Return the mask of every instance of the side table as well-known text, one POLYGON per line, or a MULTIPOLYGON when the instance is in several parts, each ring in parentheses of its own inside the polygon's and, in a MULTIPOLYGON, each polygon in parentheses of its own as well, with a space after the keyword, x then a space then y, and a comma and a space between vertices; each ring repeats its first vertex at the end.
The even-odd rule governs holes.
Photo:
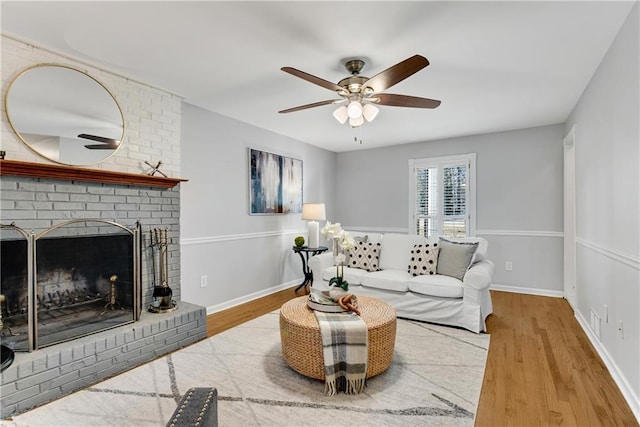
POLYGON ((293 246, 293 251, 299 254, 302 261, 303 271, 304 275, 304 279, 302 283, 296 288, 294 292, 298 292, 299 289, 307 286, 311 286, 313 283, 313 274, 308 264, 310 253, 312 257, 313 256, 326 252, 329 248, 322 246, 316 248, 312 248, 305 246, 293 246))

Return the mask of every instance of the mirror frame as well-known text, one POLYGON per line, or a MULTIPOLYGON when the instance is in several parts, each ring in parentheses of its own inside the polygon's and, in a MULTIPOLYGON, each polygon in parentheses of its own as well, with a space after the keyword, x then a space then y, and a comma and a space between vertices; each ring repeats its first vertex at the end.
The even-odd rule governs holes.
POLYGON ((99 164, 113 157, 120 149, 124 143, 125 131, 125 117, 121 107, 113 93, 101 82, 86 72, 69 65, 54 63, 40 63, 28 67, 21 71, 11 81, 8 86, 4 99, 5 113, 10 126, 13 131, 16 135, 31 151, 40 156, 55 163, 70 166, 87 166, 99 164), (23 76, 30 71, 37 69, 46 67, 56 67, 66 69, 77 72, 98 84, 109 96, 114 102, 121 118, 122 128, 122 133, 120 139, 121 142, 115 150, 107 156, 98 161, 86 163, 66 163, 62 161, 54 159, 40 152, 30 144, 16 128, 11 118, 9 104, 9 97, 13 88, 15 83, 23 76))

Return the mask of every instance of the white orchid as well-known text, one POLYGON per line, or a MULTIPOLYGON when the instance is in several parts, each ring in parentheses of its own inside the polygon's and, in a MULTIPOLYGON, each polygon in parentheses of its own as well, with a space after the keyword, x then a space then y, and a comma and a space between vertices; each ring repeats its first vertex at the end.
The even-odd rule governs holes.
POLYGON ((341 248, 346 251, 349 251, 354 248, 356 243, 355 241, 348 232, 343 232, 339 238, 338 243, 341 248))
POLYGON ((323 228, 322 227, 321 233, 325 239, 332 239, 340 236, 343 232, 342 228, 340 223, 332 223, 328 220, 323 228))
POLYGON ((333 240, 334 244, 334 250, 336 270, 336 276, 330 279, 329 286, 336 286, 341 287, 344 291, 348 291, 348 282, 344 280, 344 266, 347 257, 343 251, 349 251, 355 247, 356 243, 352 236, 347 232, 343 230, 340 223, 332 223, 328 220, 327 222, 320 232, 325 239, 333 240), (341 250, 341 252, 338 251, 338 246, 341 250))

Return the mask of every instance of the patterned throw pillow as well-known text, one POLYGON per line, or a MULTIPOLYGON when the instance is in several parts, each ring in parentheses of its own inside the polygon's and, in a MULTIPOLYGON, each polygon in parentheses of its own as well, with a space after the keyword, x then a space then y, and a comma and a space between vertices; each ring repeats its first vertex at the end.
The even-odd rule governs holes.
POLYGON ((416 244, 411 251, 411 256, 408 268, 408 272, 414 276, 425 275, 431 275, 436 274, 437 265, 439 248, 437 243, 427 243, 425 244, 416 244))
POLYGON ((381 243, 374 243, 356 242, 355 247, 350 252, 349 267, 363 269, 371 272, 378 271, 380 251, 381 243))

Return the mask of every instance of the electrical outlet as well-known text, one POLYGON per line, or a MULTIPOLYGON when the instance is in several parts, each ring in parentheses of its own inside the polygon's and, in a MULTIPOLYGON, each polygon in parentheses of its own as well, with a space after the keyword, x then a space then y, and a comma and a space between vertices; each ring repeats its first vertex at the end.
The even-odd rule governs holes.
POLYGON ((511 261, 506 261, 505 264, 505 268, 504 266, 505 271, 512 271, 513 269, 513 265, 511 261))
POLYGON ((201 278, 200 283, 200 287, 203 288, 208 286, 208 279, 207 275, 202 275, 201 278))

